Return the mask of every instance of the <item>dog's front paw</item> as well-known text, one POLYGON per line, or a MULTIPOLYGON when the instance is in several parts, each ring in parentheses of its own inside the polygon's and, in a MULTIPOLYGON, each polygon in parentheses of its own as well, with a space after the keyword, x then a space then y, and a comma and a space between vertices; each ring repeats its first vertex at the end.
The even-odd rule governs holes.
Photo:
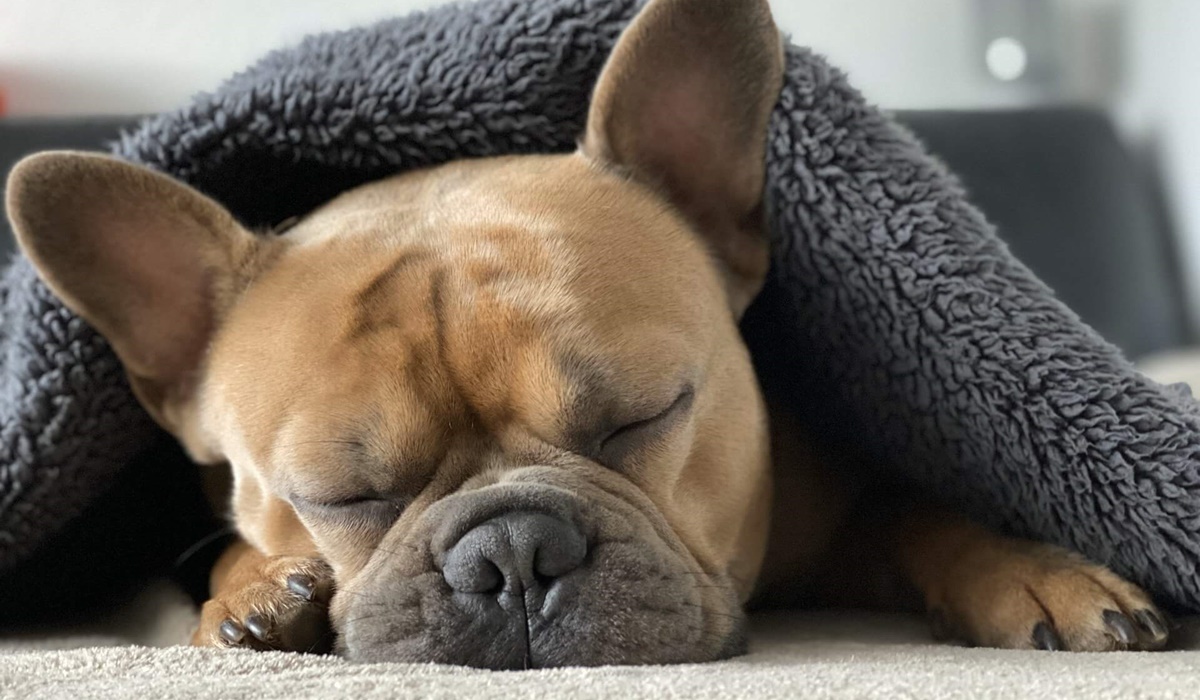
POLYGON ((1006 546, 965 554, 945 580, 945 587, 928 601, 934 636, 952 638, 983 646, 1078 651, 1145 650, 1160 648, 1167 642, 1168 624, 1146 593, 1114 573, 1061 548, 1027 542, 1007 541, 1006 546))
POLYGON ((313 558, 279 556, 267 558, 241 585, 206 602, 202 608, 200 623, 192 639, 192 645, 324 653, 331 648, 332 638, 328 616, 328 605, 333 589, 333 573, 325 562, 313 558))

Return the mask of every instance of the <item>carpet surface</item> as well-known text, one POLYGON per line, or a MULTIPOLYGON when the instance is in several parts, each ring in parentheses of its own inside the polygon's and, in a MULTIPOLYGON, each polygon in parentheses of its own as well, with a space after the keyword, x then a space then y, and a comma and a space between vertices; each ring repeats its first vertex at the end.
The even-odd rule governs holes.
POLYGON ((995 698, 1053 697, 1057 700, 1094 700, 1146 698, 1194 698, 1200 663, 1200 651, 1132 652, 1081 654, 976 649, 932 644, 923 621, 909 616, 841 613, 775 614, 753 620, 750 655, 724 662, 666 667, 618 667, 496 672, 447 666, 412 664, 352 664, 334 657, 166 646, 183 637, 194 612, 170 591, 160 586, 130 605, 129 609, 85 630, 65 630, 0 641, 0 696, 18 698, 154 698, 186 700, 208 698, 440 698, 507 697, 529 699, 664 698, 876 698, 883 700, 910 698, 984 700, 995 698))

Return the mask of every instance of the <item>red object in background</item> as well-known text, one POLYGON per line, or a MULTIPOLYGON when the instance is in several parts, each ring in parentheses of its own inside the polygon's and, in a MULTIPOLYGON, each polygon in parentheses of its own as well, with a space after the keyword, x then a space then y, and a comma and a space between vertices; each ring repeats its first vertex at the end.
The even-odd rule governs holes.
POLYGON ((6 102, 4 90, 0 89, 0 117, 4 116, 6 109, 6 102))

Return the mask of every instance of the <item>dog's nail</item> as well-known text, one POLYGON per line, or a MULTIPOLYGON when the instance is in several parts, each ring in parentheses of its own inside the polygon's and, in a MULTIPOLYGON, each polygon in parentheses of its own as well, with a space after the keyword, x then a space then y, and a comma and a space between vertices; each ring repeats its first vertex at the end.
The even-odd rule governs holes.
POLYGON ((315 584, 311 578, 307 576, 299 574, 289 575, 286 581, 288 589, 292 592, 308 601, 313 601, 315 594, 315 584))
POLYGON ((231 619, 226 619, 219 627, 219 635, 221 639, 230 644, 239 644, 245 636, 245 630, 239 623, 231 619))
POLYGON ((1061 640, 1057 633, 1050 625, 1045 622, 1040 622, 1033 628, 1032 639, 1033 643, 1036 648, 1049 651, 1058 651, 1062 649, 1063 645, 1061 640))
POLYGON ((1135 643, 1137 639, 1136 631, 1128 617, 1119 611, 1111 610, 1105 610, 1102 615, 1103 621, 1119 642, 1125 645, 1129 645, 1135 643))
POLYGON ((1166 637, 1168 633, 1167 625, 1159 614, 1152 610, 1145 609, 1136 612, 1134 617, 1138 624, 1155 642, 1160 641, 1166 637))
POLYGON ((246 630, 250 632, 253 636, 262 641, 268 641, 269 631, 266 618, 256 613, 246 617, 244 622, 246 630))

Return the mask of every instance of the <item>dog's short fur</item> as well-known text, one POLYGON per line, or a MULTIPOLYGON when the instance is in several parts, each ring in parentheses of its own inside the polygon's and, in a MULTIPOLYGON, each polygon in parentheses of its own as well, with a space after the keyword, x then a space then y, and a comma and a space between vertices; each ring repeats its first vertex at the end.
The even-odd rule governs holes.
POLYGON ((331 621, 338 651, 354 659, 450 662, 497 668, 712 660, 742 651, 744 608, 750 601, 927 608, 937 632, 976 644, 1090 650, 1161 647, 1166 625, 1145 593, 1103 568, 1055 547, 1003 538, 943 511, 855 485, 841 456, 820 455, 783 413, 767 411, 736 323, 767 273, 762 167, 768 118, 782 82, 782 48, 765 0, 653 0, 625 32, 598 82, 581 146, 572 154, 471 160, 404 174, 348 192, 305 217, 283 236, 252 235, 217 203, 162 175, 98 155, 48 152, 22 161, 9 181, 8 208, 21 245, 54 292, 112 342, 142 403, 201 463, 229 463, 233 473, 232 516, 242 537, 217 563, 195 644, 303 650, 321 648, 331 621))

